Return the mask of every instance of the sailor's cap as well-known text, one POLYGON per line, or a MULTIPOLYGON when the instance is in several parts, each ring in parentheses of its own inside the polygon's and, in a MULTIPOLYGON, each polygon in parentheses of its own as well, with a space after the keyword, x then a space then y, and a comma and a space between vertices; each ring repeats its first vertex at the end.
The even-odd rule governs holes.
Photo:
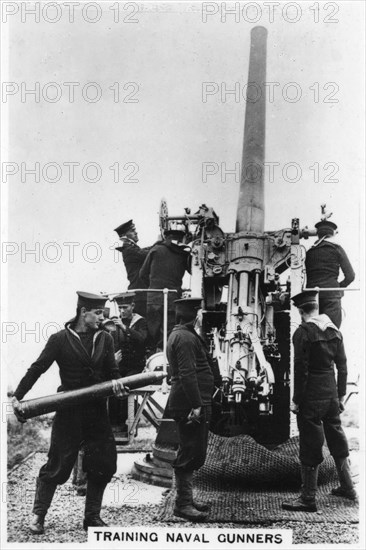
POLYGON ((296 295, 291 297, 291 299, 296 307, 299 308, 307 304, 317 304, 317 301, 318 291, 310 290, 305 290, 296 295))
POLYGON ((195 310, 201 309, 202 305, 202 298, 200 297, 189 297, 185 298, 182 298, 174 301, 177 310, 180 309, 186 309, 184 310, 191 309, 197 309, 195 310))
POLYGON ((133 221, 132 219, 128 221, 115 228, 114 231, 116 231, 119 237, 121 237, 126 234, 129 230, 134 229, 135 229, 135 226, 133 221))
POLYGON ((332 231, 333 232, 337 229, 337 225, 334 223, 328 220, 322 220, 315 224, 315 227, 317 230, 322 229, 328 229, 332 231))
POLYGON ((170 235, 178 237, 182 237, 185 235, 185 231, 184 230, 176 229, 165 229, 164 232, 164 236, 170 235))
POLYGON ((134 302, 136 294, 132 292, 124 292, 114 297, 114 299, 117 303, 120 308, 123 305, 128 305, 134 302))
POLYGON ((91 293, 81 291, 77 291, 78 300, 76 305, 79 307, 84 307, 88 310, 95 309, 104 309, 104 306, 107 300, 106 296, 93 294, 91 293))

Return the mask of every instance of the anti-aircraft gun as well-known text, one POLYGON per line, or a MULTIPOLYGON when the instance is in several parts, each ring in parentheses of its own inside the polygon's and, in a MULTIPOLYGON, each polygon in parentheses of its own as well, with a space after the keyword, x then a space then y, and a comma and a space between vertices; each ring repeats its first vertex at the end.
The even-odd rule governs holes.
POLYGON ((235 233, 224 233, 219 225, 219 218, 212 208, 202 204, 194 215, 187 207, 183 216, 169 216, 165 200, 160 206, 160 224, 162 229, 170 227, 184 228, 192 253, 191 295, 203 297, 202 332, 219 367, 223 385, 216 391, 215 400, 213 430, 225 436, 243 432, 251 434, 257 441, 268 444, 284 441, 290 436, 290 406, 291 367, 290 354, 291 320, 290 293, 295 294, 301 290, 302 248, 299 243, 300 236, 306 237, 314 232, 300 231, 298 219, 292 220, 292 227, 272 232, 264 231, 264 176, 266 52, 267 30, 262 27, 252 28, 240 189, 237 209, 235 233), (250 98, 250 84, 255 85, 257 92, 255 100, 250 98), (291 268, 289 279, 283 282, 282 272, 291 268))

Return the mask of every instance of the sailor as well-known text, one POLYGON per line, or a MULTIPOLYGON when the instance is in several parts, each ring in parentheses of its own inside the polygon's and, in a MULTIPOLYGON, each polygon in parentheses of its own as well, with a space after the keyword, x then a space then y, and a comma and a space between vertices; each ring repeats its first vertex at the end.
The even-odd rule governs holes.
MULTIPOLYGON (((145 366, 146 343, 147 339, 147 323, 145 318, 134 312, 134 307, 135 293, 126 292, 113 297, 118 305, 120 313, 120 317, 112 317, 115 327, 114 338, 116 353, 120 355, 117 358, 119 368, 120 376, 123 377, 141 373, 145 366)), ((118 425, 120 431, 127 432, 126 422, 128 415, 127 400, 122 400, 111 397, 109 401, 110 418, 113 425, 118 425)))
MULTIPOLYGON (((343 248, 334 241, 334 237, 337 225, 327 219, 319 221, 316 225, 318 239, 311 248, 307 251, 305 262, 307 281, 307 288, 346 288, 355 278, 355 274, 347 255, 343 248), (340 269, 343 271, 344 279, 338 282, 340 269)), ((327 314, 335 325, 340 328, 342 320, 341 299, 344 294, 342 290, 336 291, 323 291, 319 292, 319 313, 327 314)))
MULTIPOLYGON (((105 398, 100 400, 73 406, 56 412, 53 422, 50 446, 47 463, 41 467, 36 483, 36 490, 30 529, 33 534, 43 534, 45 517, 52 501, 57 485, 66 483, 75 463, 82 441, 84 452, 83 469, 88 477, 83 528, 107 525, 100 517, 104 489, 116 471, 116 447, 108 417, 105 398)), ((33 363, 18 385, 12 400, 14 412, 19 420, 24 422, 19 403, 39 378, 56 361, 59 368, 61 383, 59 391, 74 390, 119 377, 119 372, 115 361, 112 337, 106 332, 99 329, 102 322, 105 297, 84 292, 78 292, 76 316, 65 325, 65 329, 51 335, 39 358, 33 363)), ((116 381, 115 395, 122 396, 126 393, 122 385, 116 381)))
POLYGON ((344 409, 343 401, 346 393, 347 375, 347 362, 341 333, 326 314, 318 314, 317 291, 304 291, 291 298, 299 311, 302 322, 293 335, 294 355, 294 392, 291 410, 297 415, 300 443, 300 456, 302 485, 300 495, 295 501, 282 503, 282 507, 287 510, 313 512, 317 511, 316 500, 317 481, 319 465, 323 460, 322 448, 325 439, 336 464, 340 486, 332 490, 332 494, 352 500, 356 500, 356 493, 352 482, 348 458, 349 452, 347 440, 341 425, 340 414, 344 409), (337 370, 337 381, 334 370, 334 363, 337 370))
POLYGON ((120 372, 122 376, 129 376, 135 374, 141 373, 145 366, 145 360, 147 333, 147 324, 146 319, 134 311, 136 295, 130 292, 126 292, 118 295, 114 298, 119 308, 120 313, 120 317, 113 317, 117 332, 117 345, 116 349, 121 351, 122 358, 119 367, 120 372))
MULTIPOLYGON (((168 317, 167 322, 169 334, 173 327, 175 322, 175 300, 181 297, 182 289, 182 282, 185 271, 189 269, 190 251, 182 242, 185 232, 173 229, 168 229, 164 231, 164 241, 158 242, 152 247, 148 254, 140 271, 140 279, 147 288, 152 289, 162 289, 166 288, 177 292, 168 292, 168 317)), ((151 347, 156 347, 161 349, 163 344, 163 307, 164 300, 162 292, 149 292, 147 299, 147 320, 151 347)))
MULTIPOLYGON (((121 251, 129 282, 128 290, 145 288, 146 287, 139 278, 139 272, 151 247, 141 248, 137 244, 139 240, 135 225, 132 219, 117 227, 114 231, 116 231, 123 245, 115 249, 121 251)), ((146 293, 140 293, 136 294, 134 312, 146 317, 146 293)))
POLYGON ((112 337, 114 345, 115 354, 115 360, 118 367, 121 361, 122 357, 122 355, 120 349, 118 349, 118 335, 116 325, 113 319, 114 318, 105 318, 99 327, 109 333, 112 337))
POLYGON ((201 298, 184 298, 176 301, 176 319, 178 324, 174 327, 168 339, 167 354, 171 379, 171 389, 167 404, 168 415, 176 421, 179 439, 179 445, 177 457, 173 465, 175 474, 177 495, 175 503, 174 514, 189 521, 201 521, 205 519, 209 508, 207 504, 193 500, 193 472, 198 469, 204 464, 207 450, 208 434, 211 416, 211 404, 214 387, 214 377, 210 363, 207 350, 204 342, 194 329, 194 322, 198 311, 201 307, 201 298))

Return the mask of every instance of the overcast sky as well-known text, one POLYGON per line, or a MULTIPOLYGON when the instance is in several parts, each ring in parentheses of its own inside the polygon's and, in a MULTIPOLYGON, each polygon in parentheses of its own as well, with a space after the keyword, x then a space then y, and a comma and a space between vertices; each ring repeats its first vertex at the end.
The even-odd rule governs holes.
MULTIPOLYGON (((99 3, 100 13, 75 7, 73 24, 65 6, 41 12, 39 19, 21 11, 10 15, 4 28, 6 93, 2 104, 7 110, 7 149, 2 160, 12 164, 3 165, 3 192, 8 215, 3 221, 7 246, 2 266, 8 270, 3 295, 9 297, 2 316, 7 382, 14 389, 26 369, 42 350, 50 323, 61 325, 73 315, 76 303, 75 290, 123 292, 127 281, 123 265, 112 252, 117 240, 113 228, 133 217, 144 247, 157 239, 159 200, 165 196, 170 214, 182 214, 186 205, 195 211, 202 202, 216 209, 223 231, 234 232, 239 183, 236 174, 224 176, 222 167, 232 171, 241 160, 245 104, 242 92, 247 81, 250 33, 254 19, 268 29, 267 86, 266 161, 274 164, 272 182, 267 171, 265 230, 289 228, 292 218, 299 217, 301 225, 312 225, 319 220, 321 203, 326 203, 340 229, 339 242, 343 244, 357 273, 354 288, 360 288, 361 223, 363 218, 364 154, 364 2, 321 3, 317 14, 306 1, 289 11, 276 6, 270 23, 269 7, 256 3, 262 9, 224 17, 219 4, 212 3, 205 9, 219 12, 204 16, 199 3, 130 3, 127 10, 120 4, 119 23, 112 3, 99 3), (23 169, 33 169, 39 163, 40 180, 23 169), (204 164, 218 173, 203 177, 204 164), (39 87, 39 98, 25 92, 39 87), (35 256, 23 252, 40 247, 35 256), (33 327, 40 335, 24 334, 33 327), (236 87, 237 95, 224 93, 236 87), (75 163, 73 182, 70 163, 75 163)), ((360 292, 354 292, 343 300, 347 316, 343 326, 352 374, 358 372, 364 337, 360 292)), ((56 364, 34 388, 29 397, 55 392, 58 382, 56 364)))

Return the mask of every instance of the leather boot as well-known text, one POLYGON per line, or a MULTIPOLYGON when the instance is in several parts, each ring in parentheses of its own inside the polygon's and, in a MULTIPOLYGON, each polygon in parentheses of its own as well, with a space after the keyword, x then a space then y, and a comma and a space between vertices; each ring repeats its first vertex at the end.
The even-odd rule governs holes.
POLYGON ((193 506, 198 510, 202 512, 208 512, 210 509, 210 505, 207 504, 202 501, 194 499, 193 500, 193 506))
POLYGON ((44 523, 45 517, 50 506, 56 489, 58 485, 51 483, 47 483, 38 477, 37 476, 36 483, 36 487, 35 498, 33 508, 33 513, 30 522, 29 527, 30 531, 34 534, 44 534, 44 523))
POLYGON ((193 522, 200 521, 204 521, 208 514, 198 510, 193 503, 193 472, 187 472, 179 470, 175 470, 177 495, 173 514, 193 522))
POLYGON ((89 478, 87 484, 86 496, 85 505, 85 515, 83 525, 84 530, 86 530, 90 527, 102 527, 108 525, 100 518, 100 514, 104 492, 107 484, 106 482, 89 478))
POLYGON ((316 512, 317 509, 315 497, 317 488, 317 482, 319 466, 309 466, 301 465, 301 475, 303 482, 299 497, 295 500, 291 502, 286 502, 282 503, 282 508, 286 510, 293 511, 316 512))
POLYGON ((348 458, 334 458, 337 470, 340 486, 336 488, 332 489, 331 493, 336 496, 342 497, 346 498, 350 500, 356 500, 357 496, 351 476, 350 465, 348 458))
POLYGON ((45 516, 34 514, 33 513, 29 524, 29 528, 33 535, 34 534, 43 534, 44 532, 44 526, 45 516))

